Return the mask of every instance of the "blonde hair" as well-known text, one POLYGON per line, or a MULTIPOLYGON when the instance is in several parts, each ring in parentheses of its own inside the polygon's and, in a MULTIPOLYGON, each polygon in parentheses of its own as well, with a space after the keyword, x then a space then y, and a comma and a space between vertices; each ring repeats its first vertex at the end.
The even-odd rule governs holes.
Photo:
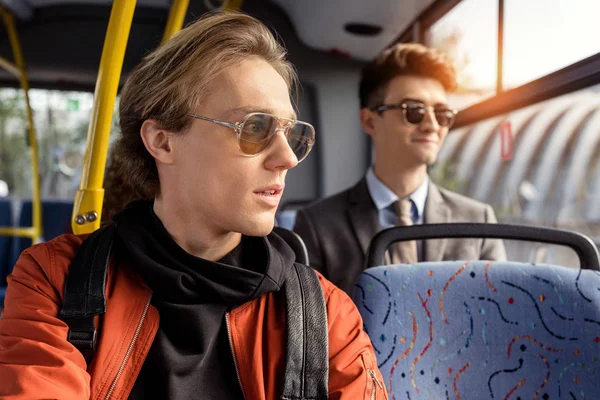
POLYGON ((145 148, 140 136, 140 130, 144 120, 153 119, 159 122, 165 130, 184 134, 193 120, 188 116, 209 94, 211 82, 222 70, 251 57, 259 57, 265 60, 283 77, 291 91, 297 84, 297 76, 293 67, 286 59, 286 51, 277 41, 266 26, 253 17, 237 12, 220 12, 207 14, 186 27, 143 59, 130 75, 122 90, 119 110, 121 135, 114 144, 115 160, 119 161, 118 169, 122 177, 142 198, 151 199, 159 193, 160 188, 155 161, 145 148))
POLYGON ((103 223, 110 222, 116 214, 123 210, 126 205, 131 202, 139 199, 139 195, 137 195, 133 189, 124 178, 125 175, 119 173, 118 168, 120 164, 120 160, 116 159, 118 155, 111 149, 108 154, 107 163, 104 178, 104 188, 105 192, 101 217, 103 223))
POLYGON ((440 51, 417 43, 399 43, 385 50, 370 63, 363 68, 361 76, 359 95, 361 108, 375 106, 382 102, 386 94, 387 84, 397 76, 410 75, 432 78, 440 82, 446 91, 453 91, 457 86, 455 68, 446 55, 440 51))

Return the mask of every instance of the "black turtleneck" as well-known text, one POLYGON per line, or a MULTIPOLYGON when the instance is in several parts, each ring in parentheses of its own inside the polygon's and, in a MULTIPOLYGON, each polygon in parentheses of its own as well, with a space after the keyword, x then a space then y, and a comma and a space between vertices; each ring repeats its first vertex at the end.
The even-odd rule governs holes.
POLYGON ((230 346, 225 317, 227 311, 270 292, 279 291, 294 260, 294 253, 275 233, 265 237, 242 237, 240 244, 217 263, 196 257, 186 252, 173 240, 153 211, 151 202, 136 202, 131 204, 113 220, 117 227, 117 244, 119 253, 141 276, 153 292, 151 303, 159 311, 160 319, 158 331, 130 395, 128 399, 186 399, 190 398, 223 399, 241 399, 242 394, 230 346))

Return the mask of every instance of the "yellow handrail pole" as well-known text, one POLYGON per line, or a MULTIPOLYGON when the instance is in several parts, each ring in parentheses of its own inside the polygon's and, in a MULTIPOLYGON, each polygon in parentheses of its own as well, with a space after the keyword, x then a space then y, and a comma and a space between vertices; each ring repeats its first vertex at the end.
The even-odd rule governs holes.
POLYGON ((32 111, 29 96, 29 84, 22 51, 15 24, 14 16, 1 7, 0 13, 7 30, 16 66, 20 72, 18 77, 25 96, 27 114, 29 143, 31 150, 32 178, 32 207, 33 223, 30 231, 33 244, 40 242, 42 238, 41 196, 40 191, 39 163, 37 143, 32 111))
POLYGON ((189 4, 189 0, 174 0, 170 11, 162 41, 163 42, 167 41, 167 40, 182 28, 183 24, 188 8, 189 4))
POLYGON ((104 44, 94 96, 94 101, 88 134, 80 187, 76 194, 72 219, 72 231, 77 234, 90 233, 99 228, 104 192, 103 185, 104 173, 114 106, 126 47, 132 23, 136 0, 114 0, 104 44))
POLYGON ((241 7, 244 1, 242 0, 228 0, 226 6, 225 4, 224 10, 233 11, 235 11, 241 9, 241 7))

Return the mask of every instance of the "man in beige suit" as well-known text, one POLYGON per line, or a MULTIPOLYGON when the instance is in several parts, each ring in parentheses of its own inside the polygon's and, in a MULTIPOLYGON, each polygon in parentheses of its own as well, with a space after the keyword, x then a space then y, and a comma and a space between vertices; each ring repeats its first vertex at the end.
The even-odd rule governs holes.
MULTIPOLYGON (((355 186, 334 196, 321 200, 298 212, 294 230, 304 239, 309 253, 310 265, 348 293, 352 292, 355 281, 364 268, 364 256, 371 239, 379 230, 398 225, 456 222, 496 222, 495 214, 490 206, 444 189, 432 183, 427 174, 427 167, 435 162, 440 148, 455 117, 456 111, 448 107, 446 93, 456 87, 455 70, 442 53, 418 44, 398 44, 386 50, 363 69, 360 84, 360 119, 364 132, 371 137, 375 155, 375 163, 355 186)), ((406 262, 469 259, 503 260, 507 257, 502 241, 477 239, 444 239, 421 242, 407 242, 392 249, 391 262, 406 262)))

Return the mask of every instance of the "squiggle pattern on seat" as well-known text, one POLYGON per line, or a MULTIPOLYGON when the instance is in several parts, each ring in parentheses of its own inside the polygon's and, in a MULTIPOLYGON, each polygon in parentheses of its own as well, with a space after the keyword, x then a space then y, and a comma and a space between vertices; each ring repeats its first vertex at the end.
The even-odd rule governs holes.
POLYGON ((522 339, 526 339, 531 341, 542 348, 548 351, 556 353, 559 353, 563 351, 563 349, 559 349, 553 348, 546 346, 530 336, 515 336, 510 342, 508 348, 507 354, 507 358, 510 358, 512 347, 515 342, 516 341, 522 339))
POLYGON ((543 355, 539 354, 536 355, 545 363, 547 369, 547 373, 545 378, 539 389, 536 391, 533 397, 533 400, 535 400, 537 397, 541 392, 544 387, 548 383, 550 376, 550 365, 547 360, 543 355))
POLYGON ((393 385, 392 380, 395 369, 399 362, 405 358, 412 350, 416 341, 418 330, 418 326, 415 318, 413 314, 409 313, 411 315, 413 323, 413 337, 409 346, 404 353, 400 355, 392 366, 390 371, 388 383, 388 389, 391 397, 395 400, 395 396, 393 393, 393 385))
POLYGON ((504 399, 504 400, 508 400, 514 392, 522 386, 523 386, 526 381, 526 379, 521 379, 518 383, 518 384, 513 387, 507 394, 504 399))
POLYGON ((568 317, 564 316, 557 312, 553 306, 550 307, 552 308, 550 308, 553 313, 561 319, 567 321, 574 321, 574 318, 570 317, 568 317))
POLYGON ((465 308, 468 315, 470 323, 469 324, 470 330, 468 335, 466 341, 465 345, 460 348, 455 352, 441 358, 437 360, 432 364, 431 368, 431 372, 433 375, 433 371, 440 362, 451 360, 453 358, 458 356, 469 347, 474 333, 473 326, 473 317, 471 312, 467 304, 468 303, 464 303, 465 308))
POLYGON ((497 292, 497 290, 492 284, 489 279, 488 274, 489 269, 493 262, 490 262, 486 264, 485 269, 485 278, 486 282, 490 288, 493 292, 497 292))
POLYGON ((552 282, 546 279, 541 278, 536 275, 532 275, 532 278, 538 280, 547 284, 553 288, 559 299, 560 304, 564 304, 564 302, 560 293, 556 287, 556 285, 552 282))
POLYGON ((506 373, 511 374, 520 370, 523 366, 523 359, 519 359, 518 361, 519 363, 518 367, 511 369, 506 369, 499 371, 494 372, 489 378, 488 381, 488 386, 491 398, 493 399, 494 395, 492 387, 492 380, 497 376, 502 373, 506 373))
POLYGON ((370 268, 367 276, 362 275, 357 284, 365 290, 357 289, 354 298, 368 332, 377 348, 377 359, 392 399, 439 399, 456 400, 511 399, 543 399, 577 398, 600 399, 600 280, 600 273, 548 265, 481 261, 425 263, 370 268), (377 290, 367 290, 368 283, 376 286, 377 290), (393 313, 388 310, 393 304, 393 313))
POLYGON ((380 279, 370 274, 365 272, 364 275, 369 277, 380 283, 386 290, 389 299, 387 311, 383 320, 383 324, 385 324, 389 315, 391 308, 392 303, 391 302, 391 293, 387 285, 380 279))
POLYGON ((448 321, 446 317, 444 312, 443 299, 446 292, 451 282, 455 280, 458 276, 466 267, 468 263, 464 263, 458 270, 455 274, 450 277, 442 289, 439 302, 440 312, 445 323, 448 324, 448 321))
MULTIPOLYGON (((548 333, 555 337, 559 339, 566 339, 566 337, 555 333, 549 328, 544 319, 537 303, 533 296, 526 290, 510 282, 502 281, 503 283, 519 290, 526 294, 532 301, 534 305, 536 311, 539 317, 540 321, 548 333)), ((575 341, 579 339, 576 337, 572 337, 567 340, 575 341)))
POLYGON ((423 356, 427 351, 431 345, 433 338, 433 327, 430 312, 427 306, 427 301, 423 301, 419 293, 417 293, 419 299, 427 315, 429 322, 429 328, 430 338, 424 349, 422 351, 414 360, 413 364, 411 366, 410 371, 411 381, 416 393, 420 393, 414 379, 414 370, 416 365, 423 356))
POLYGON ((592 302, 593 301, 586 296, 584 294, 581 290, 579 286, 579 283, 581 275, 582 270, 580 270, 575 283, 577 291, 578 291, 582 298, 588 302, 592 302))
MULTIPOLYGON (((496 300, 490 298, 480 297, 482 296, 476 298, 479 300, 486 300, 491 303, 495 305, 498 310, 500 316, 503 321, 510 324, 518 325, 518 321, 510 321, 504 317, 500 306, 496 300)), ((475 296, 471 298, 475 299, 475 296)))

